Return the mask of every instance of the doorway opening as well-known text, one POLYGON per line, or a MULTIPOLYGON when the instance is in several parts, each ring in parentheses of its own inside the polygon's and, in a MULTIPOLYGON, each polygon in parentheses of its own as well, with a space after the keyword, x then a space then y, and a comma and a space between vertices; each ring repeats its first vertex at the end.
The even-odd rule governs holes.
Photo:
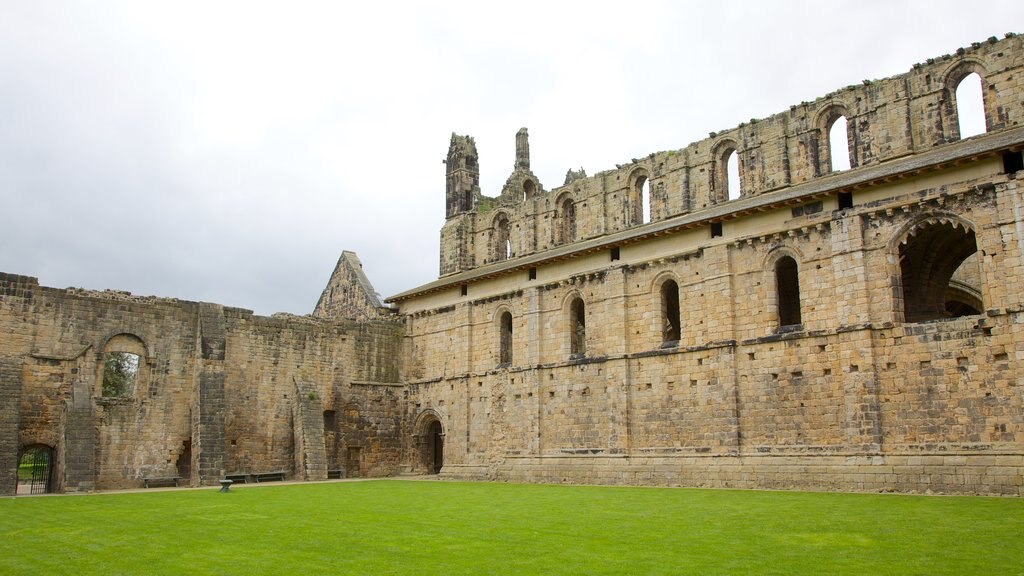
POLYGON ((26 448, 19 459, 17 475, 18 479, 16 491, 16 495, 40 494, 51 493, 52 486, 53 448, 43 445, 34 445, 26 448))

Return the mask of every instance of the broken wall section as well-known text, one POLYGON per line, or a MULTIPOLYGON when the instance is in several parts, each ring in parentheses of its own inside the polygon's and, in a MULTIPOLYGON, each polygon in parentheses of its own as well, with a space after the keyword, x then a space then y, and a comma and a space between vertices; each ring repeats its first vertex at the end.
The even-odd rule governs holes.
POLYGON ((313 317, 326 319, 367 321, 386 317, 391 314, 391 309, 384 305, 363 271, 361 262, 355 252, 343 251, 331 276, 313 312, 313 317))

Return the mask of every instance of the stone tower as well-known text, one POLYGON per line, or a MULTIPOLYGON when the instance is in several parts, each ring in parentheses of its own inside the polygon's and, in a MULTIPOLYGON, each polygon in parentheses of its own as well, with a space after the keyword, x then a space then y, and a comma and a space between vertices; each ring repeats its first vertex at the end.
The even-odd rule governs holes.
POLYGON ((452 133, 450 145, 446 161, 446 219, 450 219, 458 215, 472 210, 480 193, 479 180, 480 176, 477 152, 474 139, 469 136, 462 136, 452 133))
POLYGON ((480 196, 478 155, 474 139, 469 136, 462 136, 452 133, 446 164, 446 220, 441 232, 440 275, 444 276, 471 268, 474 264, 471 244, 474 230, 472 213, 480 196))

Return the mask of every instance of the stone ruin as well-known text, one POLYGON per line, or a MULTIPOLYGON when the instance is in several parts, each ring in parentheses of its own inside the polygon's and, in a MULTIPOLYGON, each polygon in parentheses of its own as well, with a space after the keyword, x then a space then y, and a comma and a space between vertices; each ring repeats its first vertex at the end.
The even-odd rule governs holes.
POLYGON ((453 133, 446 163, 446 221, 441 231, 440 278, 380 302, 354 253, 344 252, 311 316, 255 316, 251 311, 207 303, 40 286, 34 277, 0 274, 0 494, 14 494, 22 456, 46 454, 45 491, 67 492, 138 487, 164 479, 187 485, 217 485, 219 478, 319 480, 336 477, 436 474, 448 478, 540 482, 1024 495, 1024 192, 1016 179, 1024 169, 1024 46, 1010 33, 916 65, 906 74, 851 86, 676 149, 656 152, 593 175, 570 169, 562 186, 547 190, 531 170, 527 129, 516 134, 514 169, 497 197, 483 196, 475 140, 453 133), (965 79, 980 82, 986 131, 970 137, 960 135, 957 89, 965 79))

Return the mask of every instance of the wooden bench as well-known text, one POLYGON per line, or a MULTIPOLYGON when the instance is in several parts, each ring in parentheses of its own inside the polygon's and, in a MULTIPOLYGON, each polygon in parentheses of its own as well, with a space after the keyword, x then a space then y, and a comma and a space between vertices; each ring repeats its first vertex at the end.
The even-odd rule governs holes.
POLYGON ((344 478, 344 471, 340 469, 335 470, 327 470, 327 479, 340 479, 344 478))
POLYGON ((275 481, 284 481, 286 473, 282 471, 273 472, 253 473, 251 476, 253 480, 257 483, 275 481))
POLYGON ((173 477, 148 477, 144 478, 144 487, 146 489, 157 486, 168 486, 178 487, 178 483, 181 478, 182 477, 177 476, 173 477))
POLYGON ((247 483, 248 474, 241 474, 235 473, 237 474, 233 474, 225 475, 224 479, 232 480, 233 484, 243 484, 247 483))

